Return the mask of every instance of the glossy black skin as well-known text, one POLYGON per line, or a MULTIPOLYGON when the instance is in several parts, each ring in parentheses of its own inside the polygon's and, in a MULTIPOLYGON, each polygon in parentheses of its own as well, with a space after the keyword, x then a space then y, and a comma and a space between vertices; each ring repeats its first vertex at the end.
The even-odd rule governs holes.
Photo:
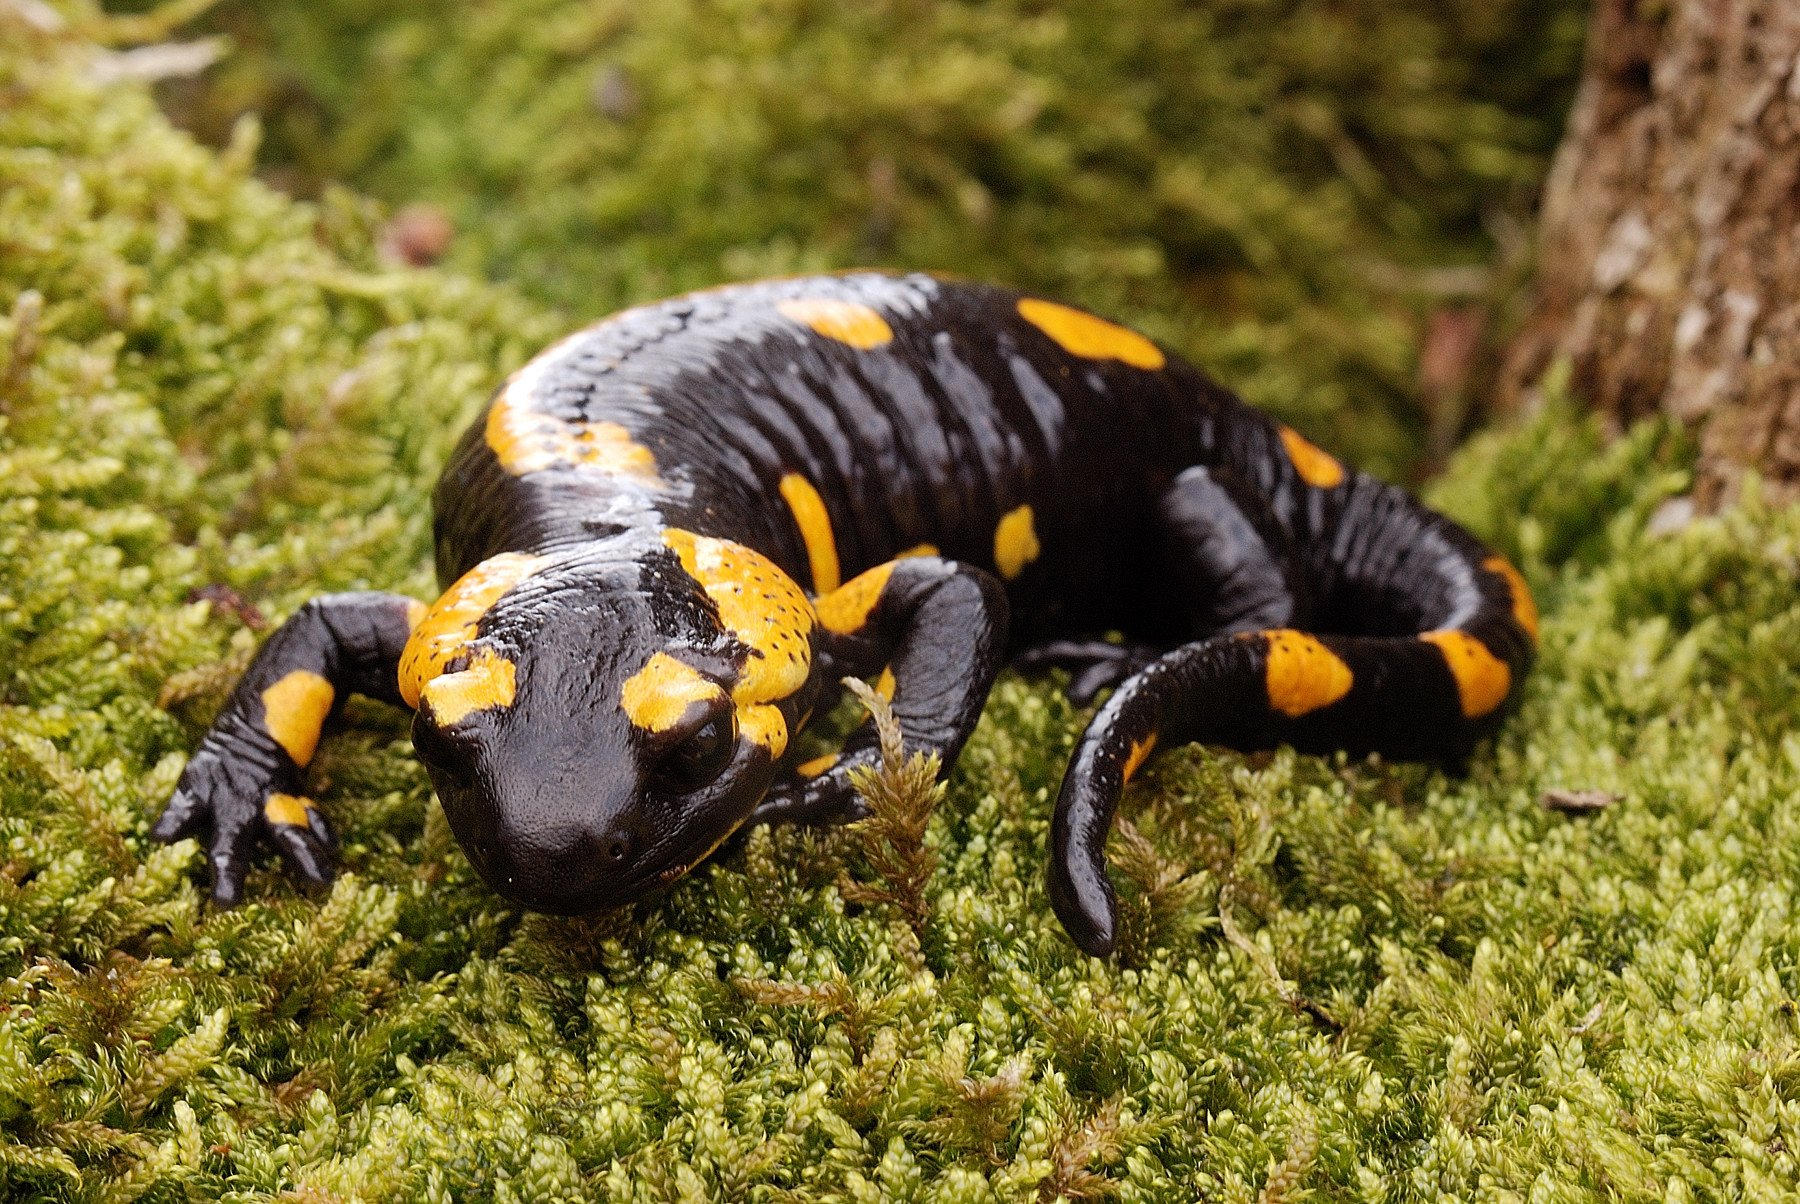
MULTIPOLYGON (((896 711, 909 745, 956 757, 1002 662, 1069 669, 1078 701, 1118 685, 1080 742, 1057 804, 1050 881, 1053 905, 1079 946, 1100 955, 1113 946, 1116 910, 1102 852, 1134 743, 1203 740, 1248 749, 1282 744, 1457 763, 1507 708, 1465 719, 1446 656, 1416 635, 1444 627, 1466 631, 1508 667, 1513 695, 1533 656, 1506 580, 1483 566, 1491 554, 1467 533, 1392 487, 1353 471, 1328 488, 1306 483, 1274 423, 1171 354, 1158 368, 1074 354, 1020 314, 1018 294, 986 286, 869 273, 736 285, 626 312, 563 341, 530 367, 529 408, 559 422, 615 422, 654 457, 656 478, 562 466, 508 472, 476 422, 446 467, 435 496, 439 579, 446 584, 498 552, 532 552, 551 559, 482 617, 479 638, 518 664, 517 698, 445 726, 420 709, 414 739, 469 857, 496 890, 537 909, 576 912, 624 903, 683 872, 747 820, 834 820, 856 814, 847 769, 874 756, 867 724, 852 737, 836 767, 810 780, 748 737, 718 744, 736 711, 696 705, 673 730, 650 735, 620 710, 622 683, 661 650, 731 690, 754 658, 661 535, 673 527, 757 549, 812 594, 809 548, 779 485, 792 472, 812 483, 826 506, 844 581, 923 543, 939 554, 898 560, 865 621, 844 632, 813 628, 811 674, 777 705, 793 733, 846 675, 894 670, 896 711), (1281 628, 1311 630, 1355 673, 1348 694, 1296 718, 1274 709, 1266 684, 1268 643, 1234 634, 1281 628), (871 348, 825 336, 777 309, 790 298, 846 301, 878 312, 893 338, 871 348), (1019 505, 1031 506, 1040 554, 1004 584, 995 566, 995 525, 1019 505)), ((392 672, 406 641, 405 599, 343 594, 312 604, 271 639, 191 765, 156 832, 169 839, 211 825, 216 895, 235 900, 254 836, 265 829, 305 877, 327 877, 323 836, 258 822, 265 792, 298 787, 299 771, 258 726, 259 691, 294 665, 309 665, 349 689, 393 700, 392 672), (349 613, 382 616, 347 636, 329 621, 349 613)))

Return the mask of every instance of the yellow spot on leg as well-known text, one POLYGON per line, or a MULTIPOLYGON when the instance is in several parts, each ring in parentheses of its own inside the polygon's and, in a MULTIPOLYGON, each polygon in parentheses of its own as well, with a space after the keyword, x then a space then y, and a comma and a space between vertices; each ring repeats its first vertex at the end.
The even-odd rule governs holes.
POLYGON ((264 818, 270 823, 301 827, 309 826, 311 805, 310 800, 277 791, 268 795, 263 807, 264 818))
POLYGON ((1439 647, 1457 686, 1461 708, 1465 718, 1474 719, 1491 713, 1504 701, 1510 689, 1511 679, 1509 667, 1476 638, 1459 630, 1440 630, 1425 633, 1418 638, 1439 647))
POLYGON ((802 474, 790 472, 782 477, 778 489, 792 512, 806 548, 814 593, 824 593, 837 589, 840 583, 840 567, 833 529, 826 507, 816 488, 802 474))
POLYGON ((867 305, 851 301, 827 298, 795 298, 778 302, 776 308, 783 316, 809 327, 816 333, 863 350, 870 350, 887 344, 893 337, 892 328, 879 312, 867 305))
POLYGON ((621 688, 621 706, 632 723, 641 730, 656 733, 668 730, 677 724, 692 705, 723 698, 725 691, 720 685, 686 664, 659 651, 651 657, 644 667, 625 681, 621 688))
POLYGON ((1124 327, 1071 307, 1035 298, 1023 298, 1018 303, 1018 311, 1023 318, 1042 331, 1066 351, 1082 358, 1115 360, 1146 370, 1160 370, 1167 362, 1163 352, 1148 338, 1124 327))
POLYGON ((835 634, 846 635, 861 631, 879 600, 894 569, 894 562, 887 562, 860 574, 838 589, 818 598, 815 605, 821 625, 835 634))
POLYGON ((1483 562, 1483 568, 1500 576, 1506 581, 1511 595, 1513 614, 1519 625, 1535 642, 1538 638, 1540 617, 1537 606, 1528 586, 1520 572, 1504 558, 1496 555, 1489 558, 1483 562))
POLYGON ((1317 639, 1305 633, 1289 629, 1277 629, 1262 633, 1267 640, 1266 688, 1271 708, 1294 719, 1336 702, 1349 692, 1354 682, 1352 670, 1343 660, 1317 639))
POLYGON ((1005 514, 997 525, 994 538, 994 561, 1001 576, 1009 581, 1017 577, 1027 565, 1039 557, 1041 549, 1035 530, 1033 509, 1030 505, 1022 505, 1005 514))
POLYGON ((1154 750, 1158 738, 1156 733, 1152 732, 1141 740, 1133 740, 1123 768, 1123 779, 1127 784, 1131 781, 1137 771, 1154 750))
POLYGON ((443 672, 450 661, 466 653, 476 637, 477 626, 484 615, 505 593, 545 564, 545 557, 505 552, 475 566, 444 593, 415 626, 399 661, 397 686, 406 704, 417 708, 425 684, 443 672))
POLYGON ((897 686, 896 679, 891 665, 883 668, 876 681, 874 688, 877 694, 885 701, 892 703, 897 686))
POLYGON ((1343 484, 1346 474, 1341 463, 1290 427, 1282 425, 1279 432, 1286 451, 1297 472, 1306 483, 1317 488, 1327 489, 1343 484))
POLYGON ((510 706, 516 694, 516 668, 513 662, 488 647, 477 647, 466 669, 440 675, 425 684, 420 701, 434 722, 444 725, 455 724, 474 712, 510 706))
POLYGON ((841 754, 837 752, 831 752, 798 764, 795 771, 800 777, 810 779, 823 775, 836 765, 840 759, 841 754))
POLYGON ((261 695, 265 710, 264 726, 270 736, 284 749, 295 764, 303 767, 309 764, 316 750, 323 724, 335 699, 335 692, 330 682, 318 673, 307 670, 293 670, 264 690, 261 695))

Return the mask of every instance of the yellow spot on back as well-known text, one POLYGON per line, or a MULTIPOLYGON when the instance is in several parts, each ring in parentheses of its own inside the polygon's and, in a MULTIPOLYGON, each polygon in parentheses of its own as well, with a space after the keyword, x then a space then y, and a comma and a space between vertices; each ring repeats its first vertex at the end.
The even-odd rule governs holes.
POLYGON ((891 665, 883 668, 877 679, 874 687, 877 694, 885 701, 892 702, 897 685, 895 676, 891 665))
POLYGON ((863 350, 873 349, 887 344, 893 337, 892 328, 878 311, 862 303, 830 298, 794 298, 778 302, 776 308, 783 316, 807 326, 816 333, 863 350))
POLYGON ((994 537, 994 559, 1001 576, 1009 581, 1018 577, 1025 567, 1040 555, 1041 549, 1035 530, 1033 509, 1030 505, 1021 505, 1008 512, 997 525, 994 537))
POLYGON ((516 667, 514 663, 491 648, 483 646, 476 648, 466 669, 437 676, 425 684, 420 700, 434 722, 443 725, 455 724, 474 712, 510 706, 516 695, 516 667))
POLYGON ((795 771, 802 778, 815 778, 822 775, 835 766, 840 759, 841 754, 837 752, 832 752, 811 759, 797 765, 795 771))
POLYGON ((1156 370, 1165 366, 1166 356, 1153 342, 1141 334, 1078 309, 1036 298, 1022 298, 1018 303, 1018 311, 1023 318, 1038 328, 1070 354, 1089 359, 1112 359, 1146 370, 1156 370))
POLYGON ((1490 713, 1504 701, 1510 689, 1511 679, 1509 666, 1472 635, 1458 630, 1440 630, 1425 633, 1418 638, 1439 647, 1457 686, 1461 708, 1465 718, 1474 719, 1490 713))
POLYGON ((940 553, 938 546, 927 542, 918 544, 896 554, 894 559, 902 559, 924 557, 937 557, 940 553))
POLYGON ((335 691, 330 682, 318 673, 303 669, 291 671, 261 692, 265 710, 264 726, 269 735, 284 749, 295 764, 303 767, 309 764, 316 750, 323 724, 335 699, 335 691))
POLYGON ((401 656, 397 675, 399 691, 407 705, 417 707, 425 685, 444 671, 449 662, 466 653, 475 639, 478 622, 505 593, 541 567, 548 558, 517 553, 502 553, 478 564, 448 589, 416 624, 401 656))
POLYGON ((530 407, 518 397, 529 377, 518 377, 503 390, 489 409, 484 430, 486 442, 506 471, 516 476, 555 468, 576 469, 635 479, 647 485, 661 485, 652 451, 635 441, 626 427, 614 422, 566 421, 530 407))
POLYGON ((1282 425, 1279 432, 1287 453, 1297 472, 1306 483, 1317 488, 1333 488, 1343 483, 1346 473, 1341 463, 1290 427, 1282 425))
POLYGON ((894 562, 890 561, 862 573, 838 589, 817 598, 815 605, 820 624, 833 633, 842 635, 858 633, 866 624, 870 614, 877 604, 894 568, 894 562))
POLYGON ((832 525, 823 500, 815 487, 802 474, 791 472, 783 476, 779 484, 779 491, 793 514, 807 551, 814 593, 824 593, 836 589, 840 583, 840 567, 832 525))
POLYGON ((304 798, 276 791, 266 798, 263 808, 264 817, 269 823, 301 827, 309 826, 310 801, 304 798))
POLYGON ((424 620, 430 609, 428 605, 418 600, 407 598, 406 615, 409 631, 416 628, 424 620))
POLYGON ((1156 733, 1152 732, 1143 739, 1133 741, 1123 768, 1123 780, 1128 784, 1137 771, 1155 748, 1158 738, 1156 733))
POLYGON ((1336 702, 1349 692, 1354 682, 1352 670, 1343 660, 1317 639, 1305 633, 1289 629, 1276 629, 1262 633, 1267 639, 1266 689, 1271 707, 1293 719, 1336 702))
POLYGON ((719 611, 721 624, 751 651, 730 694, 738 709, 740 732, 780 757, 787 743, 786 721, 775 706, 763 706, 787 698, 805 685, 811 670, 811 632, 815 619, 813 607, 800 587, 772 561, 743 545, 672 528, 663 532, 664 541, 679 557, 685 570, 700 584, 719 611))
POLYGON ((665 731, 676 725, 692 705, 724 697, 725 689, 686 664, 662 652, 656 652, 643 668, 626 680, 621 687, 621 706, 632 723, 641 730, 657 733, 665 731))
POLYGON ((1538 639, 1540 616, 1538 608, 1528 586, 1521 573, 1503 557, 1495 555, 1482 562, 1484 568, 1502 577, 1507 583, 1511 596, 1513 614, 1520 627, 1529 635, 1534 642, 1538 639))

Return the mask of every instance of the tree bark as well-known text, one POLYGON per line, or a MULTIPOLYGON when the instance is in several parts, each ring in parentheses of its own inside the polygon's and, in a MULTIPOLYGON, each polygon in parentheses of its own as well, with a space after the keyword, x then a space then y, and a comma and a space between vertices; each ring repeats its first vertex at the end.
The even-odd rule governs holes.
POLYGON ((1758 470, 1777 499, 1800 498, 1800 0, 1596 0, 1584 78, 1546 187, 1536 296, 1532 315, 1509 349, 1502 377, 1502 401, 1528 399, 1546 369, 1563 356, 1571 362, 1574 394, 1620 422, 1661 412, 1696 432, 1701 450, 1696 499, 1710 508, 1735 496, 1744 469, 1758 470))

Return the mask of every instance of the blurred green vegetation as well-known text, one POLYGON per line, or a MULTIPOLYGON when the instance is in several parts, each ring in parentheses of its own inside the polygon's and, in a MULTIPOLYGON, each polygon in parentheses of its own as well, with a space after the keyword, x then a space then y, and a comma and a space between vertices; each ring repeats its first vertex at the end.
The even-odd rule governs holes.
POLYGON ((1415 472, 1429 426, 1440 450, 1459 430, 1464 396, 1420 398, 1418 358, 1434 310, 1473 305, 1498 329, 1523 256, 1519 231, 1553 147, 1578 63, 1585 6, 1573 0, 1161 0, 885 0, 847 5, 811 0, 522 0, 498 5, 456 0, 224 0, 199 28, 227 33, 234 49, 199 85, 170 92, 176 113, 217 144, 242 112, 259 113, 267 134, 260 161, 270 178, 306 197, 340 181, 393 204, 432 202, 453 218, 452 266, 517 286, 575 321, 681 290, 754 276, 863 265, 932 269, 1000 281, 1091 305, 1171 342, 1244 393, 1360 463, 1395 475, 1415 472), (1496 278, 1495 235, 1507 243, 1496 278))
POLYGON ((1082 719, 1049 684, 1003 679, 917 850, 902 839, 765 830, 651 902, 592 922, 520 916, 483 888, 451 841, 396 714, 368 705, 322 747, 311 785, 343 838, 343 877, 325 900, 305 897, 271 865, 252 875, 252 903, 225 914, 206 906, 201 851, 145 835, 194 743, 268 623, 324 590, 377 586, 430 595, 427 492, 450 441, 499 378, 566 323, 566 311, 456 272, 379 268, 380 211, 341 189, 302 205, 256 181, 251 127, 217 155, 170 129, 141 87, 95 85, 92 20, 51 32, 0 2, 0 1199, 81 1201, 1078 1200, 1719 1200, 1791 1198, 1798 1186, 1800 1024, 1800 689, 1799 512, 1743 508, 1682 524, 1663 503, 1686 488, 1688 448, 1653 426, 1608 443, 1564 405, 1469 446, 1430 495, 1516 558, 1545 605, 1543 656, 1518 715, 1458 780, 1414 765, 1186 749, 1155 760, 1133 787, 1113 850, 1125 883, 1122 956, 1109 963, 1082 958, 1054 926, 1043 889, 1050 798, 1082 719), (1579 817, 1540 804, 1556 790, 1612 802, 1579 817))

